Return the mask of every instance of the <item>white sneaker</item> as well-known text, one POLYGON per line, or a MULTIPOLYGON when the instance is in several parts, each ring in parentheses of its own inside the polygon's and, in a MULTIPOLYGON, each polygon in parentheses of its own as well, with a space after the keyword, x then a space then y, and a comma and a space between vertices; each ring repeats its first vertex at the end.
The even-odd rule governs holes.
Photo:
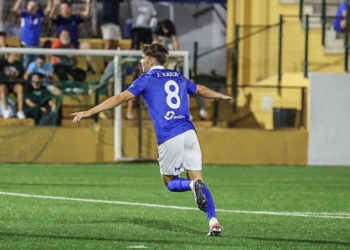
POLYGON ((205 120, 206 119, 208 114, 206 110, 207 109, 202 108, 201 110, 200 108, 199 115, 202 120, 205 120))
POLYGON ((11 110, 9 108, 7 109, 3 109, 2 111, 2 115, 4 119, 6 119, 10 118, 11 114, 11 110))
POLYGON ((20 111, 17 111, 17 118, 20 119, 25 119, 26 117, 23 111, 22 110, 18 110, 20 111))
POLYGON ((209 236, 220 236, 222 232, 222 229, 219 223, 217 223, 213 224, 212 227, 211 225, 209 229, 210 229, 208 234, 206 235, 209 236))

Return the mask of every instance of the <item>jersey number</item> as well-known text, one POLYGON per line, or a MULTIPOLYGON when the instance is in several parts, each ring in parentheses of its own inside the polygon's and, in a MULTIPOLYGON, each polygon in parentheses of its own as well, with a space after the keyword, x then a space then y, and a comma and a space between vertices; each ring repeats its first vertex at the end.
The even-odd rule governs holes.
POLYGON ((168 106, 173 109, 177 109, 180 107, 181 101, 179 95, 179 88, 178 84, 174 81, 172 80, 170 80, 166 82, 164 87, 165 91, 167 94, 166 101, 168 106), (170 88, 172 85, 174 89, 173 92, 170 88), (175 101, 175 103, 173 103, 173 98, 175 101))

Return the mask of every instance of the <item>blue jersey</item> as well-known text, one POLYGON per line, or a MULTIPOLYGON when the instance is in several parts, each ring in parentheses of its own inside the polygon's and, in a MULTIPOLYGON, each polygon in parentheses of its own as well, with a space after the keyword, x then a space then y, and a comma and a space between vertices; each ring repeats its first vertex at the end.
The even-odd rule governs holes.
POLYGON ((154 125, 155 131, 157 137, 158 145, 170 139, 191 129, 195 130, 194 126, 190 120, 189 107, 189 101, 188 94, 192 94, 196 93, 197 85, 193 83, 186 78, 179 72, 174 70, 164 69, 164 67, 156 66, 157 67, 152 67, 150 71, 142 75, 132 83, 128 90, 136 97, 142 95, 146 103, 151 118, 154 125))
MULTIPOLYGON (((333 23, 334 29, 335 30, 338 32, 342 32, 344 31, 342 27, 341 26, 341 22, 343 19, 342 12, 348 10, 347 9, 348 3, 345 1, 339 5, 336 15, 336 16, 333 23)), ((350 16, 350 12, 348 11, 347 11, 348 15, 349 16, 350 16)), ((350 8, 349 9, 350 11, 350 8)))
POLYGON ((42 29, 42 21, 45 15, 40 9, 34 16, 30 15, 28 11, 27 10, 20 13, 21 20, 21 25, 22 29, 21 34, 21 43, 24 45, 37 46, 40 44, 40 40, 42 29))

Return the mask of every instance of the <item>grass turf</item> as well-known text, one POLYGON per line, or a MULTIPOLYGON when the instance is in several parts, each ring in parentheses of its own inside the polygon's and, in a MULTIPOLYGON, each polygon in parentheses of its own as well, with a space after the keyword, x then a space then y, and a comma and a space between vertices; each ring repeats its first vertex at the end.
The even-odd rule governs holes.
MULTIPOLYGON (((350 168, 255 167, 204 166, 204 178, 213 195, 218 209, 249 211, 334 213, 344 213, 343 218, 296 217, 292 216, 244 213, 218 212, 218 216, 224 229, 222 237, 218 238, 206 237, 208 226, 205 215, 200 211, 98 203, 66 200, 56 200, 0 195, 0 249, 126 249, 131 246, 145 246, 151 249, 350 249, 350 168)), ((0 166, 0 192, 6 192, 78 198, 195 207, 192 193, 171 193, 162 184, 156 164, 144 165, 139 164, 93 165, 23 165, 10 164, 0 166)), ((318 214, 326 216, 330 214, 318 214)))

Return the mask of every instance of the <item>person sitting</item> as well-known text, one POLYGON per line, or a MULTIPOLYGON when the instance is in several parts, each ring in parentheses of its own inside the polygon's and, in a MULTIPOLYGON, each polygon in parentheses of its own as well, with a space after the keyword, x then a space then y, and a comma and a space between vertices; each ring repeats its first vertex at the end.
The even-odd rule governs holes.
POLYGON ((179 45, 177 37, 176 28, 173 22, 167 19, 158 23, 157 27, 154 32, 153 37, 154 42, 159 43, 161 43, 165 45, 171 50, 179 50, 179 45))
POLYGON ((7 97, 9 92, 14 93, 17 97, 17 107, 18 105, 17 117, 20 119, 24 119, 25 115, 23 111, 23 84, 22 86, 24 70, 22 63, 19 60, 19 54, 9 54, 4 57, 0 58, 0 96, 2 104, 3 109, 2 111, 2 115, 5 119, 9 118, 13 115, 11 111, 8 106, 8 101, 7 97))
MULTIPOLYGON (((113 60, 108 63, 108 64, 97 86, 95 86, 95 89, 100 89, 105 86, 108 85, 107 93, 108 93, 108 97, 114 96, 113 92, 113 88, 114 87, 109 84, 109 80, 113 77, 114 77, 115 67, 114 61, 113 60)), ((123 73, 122 73, 124 77, 128 72, 130 76, 130 74, 134 74, 133 78, 136 79, 139 75, 136 68, 136 70, 134 70, 135 66, 135 61, 131 60, 127 60, 132 58, 130 57, 122 62, 123 73)), ((135 104, 133 100, 129 100, 127 104, 127 113, 126 111, 125 119, 129 120, 133 120, 137 118, 134 115, 133 109, 135 104)))
POLYGON ((6 32, 2 31, 0 33, 0 47, 8 47, 7 40, 7 36, 6 32))
MULTIPOLYGON (((54 101, 50 92, 42 84, 43 75, 39 73, 35 73, 31 75, 31 84, 32 88, 31 92, 27 94, 24 98, 25 106, 26 104, 25 110, 26 116, 35 120, 35 124, 38 125, 42 121, 44 117, 46 117, 51 114, 56 112, 56 105, 54 101)), ((53 123, 49 125, 54 125, 53 123)))
POLYGON ((42 85, 48 89, 52 94, 57 96, 60 95, 62 91, 51 83, 51 80, 53 76, 53 67, 50 63, 46 62, 46 58, 45 55, 39 55, 36 60, 30 63, 24 75, 24 80, 28 80, 31 75, 35 73, 39 73, 43 75, 42 80, 42 85))
MULTIPOLYGON (((72 76, 74 81, 83 82, 86 77, 86 72, 83 70, 77 67, 78 60, 76 56, 68 55, 59 55, 61 56, 54 55, 52 58, 52 63, 54 70, 54 72, 61 81, 65 81, 69 80, 68 75, 72 76)), ((51 48, 56 49, 73 49, 74 45, 71 43, 70 36, 69 32, 66 30, 62 30, 58 39, 57 39, 52 43, 51 48)))
MULTIPOLYGON (((342 2, 339 6, 337 11, 336 16, 333 23, 334 30, 338 32, 339 33, 343 33, 347 30, 346 29, 347 18, 349 23, 350 21, 349 19, 350 15, 350 0, 342 2)), ((349 24, 348 31, 346 32, 350 32, 350 22, 349 24)))

